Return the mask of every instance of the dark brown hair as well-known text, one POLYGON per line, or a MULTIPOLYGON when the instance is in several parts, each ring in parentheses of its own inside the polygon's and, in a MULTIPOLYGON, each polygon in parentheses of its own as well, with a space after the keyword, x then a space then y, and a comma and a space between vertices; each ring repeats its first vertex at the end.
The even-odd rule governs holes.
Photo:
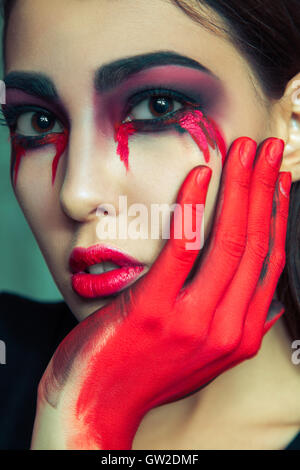
MULTIPOLYGON (((195 21, 218 34, 225 33, 227 37, 249 62, 256 76, 267 99, 272 100, 280 99, 284 93, 287 84, 300 70, 300 0, 243 0, 170 0, 178 7, 191 17, 195 21), (207 13, 207 8, 212 8, 222 19, 225 26, 220 26, 207 13)), ((300 338, 300 193, 300 181, 292 184, 286 243, 286 264, 278 283, 277 290, 279 299, 284 305, 286 310, 283 319, 292 340, 300 338)), ((9 15, 16 0, 2 0, 2 4, 4 20, 3 37, 5 38, 9 15)))

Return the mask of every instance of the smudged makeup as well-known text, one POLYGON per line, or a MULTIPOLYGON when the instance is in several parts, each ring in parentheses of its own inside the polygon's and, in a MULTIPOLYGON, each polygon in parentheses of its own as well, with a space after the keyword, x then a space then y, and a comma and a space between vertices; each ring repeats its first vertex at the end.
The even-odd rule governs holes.
MULTIPOLYGON (((206 118, 194 103, 189 103, 189 109, 182 110, 178 111, 170 117, 160 118, 149 120, 129 120, 115 124, 115 133, 114 137, 117 144, 117 153, 124 164, 127 171, 129 170, 129 137, 138 132, 153 132, 156 130, 163 130, 167 128, 172 128, 181 133, 187 131, 191 136, 203 153, 207 164, 210 160, 209 145, 213 150, 217 146, 220 152, 223 166, 226 154, 226 145, 222 133, 212 118, 206 118)), ((54 144, 56 149, 52 164, 52 184, 54 184, 58 163, 66 148, 68 140, 68 130, 64 129, 62 132, 48 133, 38 136, 29 136, 21 135, 16 132, 16 125, 19 115, 22 115, 22 108, 18 111, 14 107, 10 107, 3 113, 5 116, 5 126, 8 121, 11 132, 10 136, 12 144, 11 169, 11 177, 15 186, 17 182, 18 172, 21 160, 29 149, 35 149, 48 144, 54 144)), ((47 112, 41 110, 33 114, 33 119, 37 120, 40 119, 47 122, 47 112)), ((162 103, 166 99, 161 91, 161 96, 156 101, 162 103)))
MULTIPOLYGON (((207 164, 210 160, 209 144, 214 150, 217 144, 222 157, 222 166, 224 162, 226 154, 226 147, 224 139, 216 124, 213 120, 206 119, 201 111, 195 108, 191 110, 182 112, 164 121, 164 126, 171 126, 180 133, 186 130, 197 144, 199 148, 203 153, 207 164)), ((116 126, 115 131, 115 140, 118 142, 117 153, 120 157, 121 161, 123 161, 127 171, 129 168, 129 164, 128 159, 129 155, 128 140, 130 136, 135 134, 140 129, 144 130, 147 125, 147 123, 136 122, 136 123, 128 121, 116 126)))
MULTIPOLYGON (((206 163, 210 161, 210 149, 218 149, 224 165, 226 146, 222 132, 210 114, 214 112, 216 102, 220 96, 220 85, 215 77, 210 76, 201 64, 196 72, 195 61, 172 53, 154 53, 121 60, 101 67, 96 75, 95 88, 98 94, 95 100, 95 116, 97 121, 97 109, 101 108, 101 116, 107 116, 116 142, 116 152, 128 172, 129 168, 129 139, 136 134, 153 133, 172 130, 180 134, 188 133, 203 153, 206 163), (157 62, 168 63, 172 60, 187 62, 188 67, 184 67, 180 64, 157 66, 157 62), (147 112, 150 118, 136 116, 143 108, 143 103, 147 103, 147 112), (113 75, 120 81, 124 79, 124 83, 114 83, 113 75), (97 101, 102 92, 105 96, 100 98, 99 107, 97 101), (154 59, 153 64, 149 58, 154 59)), ((12 146, 11 165, 11 179, 16 186, 21 161, 29 152, 52 143, 55 147, 55 155, 52 161, 51 172, 51 180, 53 185, 59 162, 68 144, 69 130, 68 119, 59 119, 65 112, 56 113, 55 108, 60 101, 55 87, 50 80, 41 74, 33 74, 26 72, 9 72, 7 82, 8 91, 14 91, 16 96, 11 99, 8 92, 7 104, 2 105, 3 118, 0 123, 9 127, 12 146), (48 100, 55 101, 55 106, 48 106, 48 100), (23 98, 18 98, 18 93, 21 89, 23 98), (45 91, 41 96, 43 86, 45 91), (39 80, 34 87, 35 80, 39 80)))

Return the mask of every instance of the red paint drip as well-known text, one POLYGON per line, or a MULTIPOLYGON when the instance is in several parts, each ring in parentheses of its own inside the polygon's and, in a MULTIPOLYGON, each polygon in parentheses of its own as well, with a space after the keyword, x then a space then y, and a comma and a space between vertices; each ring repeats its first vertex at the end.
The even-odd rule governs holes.
POLYGON ((194 111, 189 111, 182 117, 178 120, 178 124, 189 132, 193 139, 197 144, 201 151, 203 152, 206 162, 210 162, 210 155, 208 145, 208 140, 213 149, 215 149, 214 137, 213 128, 207 121, 204 117, 201 111, 197 110, 192 110, 194 111))
POLYGON ((52 165, 52 185, 54 184, 58 165, 60 159, 66 147, 67 141, 67 132, 64 132, 59 135, 55 143, 56 147, 56 154, 53 160, 52 165))
MULTIPOLYGON (((225 140, 215 121, 210 118, 206 118, 200 110, 194 109, 183 112, 178 116, 177 116, 166 121, 166 126, 173 124, 177 124, 183 129, 187 130, 202 152, 203 152, 206 163, 210 161, 210 156, 209 145, 213 150, 217 146, 222 157, 222 167, 224 164, 227 152, 225 140)), ((138 132, 139 126, 128 120, 127 122, 119 123, 115 126, 115 139, 118 143, 117 149, 117 153, 120 157, 121 161, 123 161, 127 171, 129 168, 129 152, 128 141, 130 136, 138 132)))
POLYGON ((13 154, 15 158, 14 167, 14 177, 13 182, 16 186, 19 168, 21 160, 26 154, 27 150, 35 148, 48 144, 55 144, 56 148, 56 153, 53 160, 52 165, 52 186, 54 183, 57 169, 59 161, 66 147, 67 142, 68 132, 66 131, 62 133, 49 134, 39 139, 35 143, 36 147, 30 147, 25 137, 20 136, 16 134, 12 134, 11 141, 12 139, 12 146, 13 154))
POLYGON ((14 175, 13 182, 14 186, 16 185, 18 172, 21 159, 25 154, 26 153, 26 149, 20 145, 18 143, 16 140, 12 140, 13 152, 15 157, 14 170, 14 175))
POLYGON ((117 153, 120 157, 120 160, 124 162, 127 172, 129 169, 129 161, 128 163, 129 152, 128 141, 130 136, 137 132, 137 130, 132 123, 129 121, 124 123, 118 123, 115 127, 115 139, 118 143, 117 149, 117 153))
POLYGON ((215 138, 222 158, 222 167, 224 166, 227 153, 227 147, 225 142, 225 138, 223 135, 223 134, 217 125, 215 121, 211 118, 209 118, 209 120, 211 124, 214 129, 215 134, 215 138))

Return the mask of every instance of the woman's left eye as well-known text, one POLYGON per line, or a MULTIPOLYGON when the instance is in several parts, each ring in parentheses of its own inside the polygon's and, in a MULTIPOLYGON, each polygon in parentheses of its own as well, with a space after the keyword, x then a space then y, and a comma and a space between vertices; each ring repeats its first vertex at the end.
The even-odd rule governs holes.
POLYGON ((20 135, 27 136, 36 136, 47 133, 52 132, 50 133, 62 132, 64 128, 62 124, 50 113, 43 111, 31 111, 22 113, 16 120, 15 125, 15 133, 20 135))
POLYGON ((164 116, 177 111, 183 106, 180 102, 171 97, 165 96, 161 96, 153 96, 150 98, 145 99, 139 104, 133 107, 134 111, 135 112, 131 111, 128 116, 128 117, 134 120, 145 120, 166 117, 164 116))
POLYGON ((157 121, 166 119, 180 110, 196 102, 174 91, 166 90, 160 90, 147 90, 130 98, 125 120, 148 121, 157 121))

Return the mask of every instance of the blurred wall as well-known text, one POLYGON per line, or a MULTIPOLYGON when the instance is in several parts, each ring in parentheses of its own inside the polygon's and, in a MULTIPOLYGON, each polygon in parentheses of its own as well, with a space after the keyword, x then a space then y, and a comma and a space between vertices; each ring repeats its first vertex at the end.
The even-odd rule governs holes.
MULTIPOLYGON (((10 184, 9 171, 10 148, 9 139, 9 134, 7 128, 0 126, 0 261, 0 291, 7 291, 44 301, 61 300, 62 298, 50 274, 36 242, 19 207, 10 184)), ((0 69, 1 79, 3 78, 2 56, 0 69)), ((2 31, 2 19, 0 22, 0 31, 2 31)))

